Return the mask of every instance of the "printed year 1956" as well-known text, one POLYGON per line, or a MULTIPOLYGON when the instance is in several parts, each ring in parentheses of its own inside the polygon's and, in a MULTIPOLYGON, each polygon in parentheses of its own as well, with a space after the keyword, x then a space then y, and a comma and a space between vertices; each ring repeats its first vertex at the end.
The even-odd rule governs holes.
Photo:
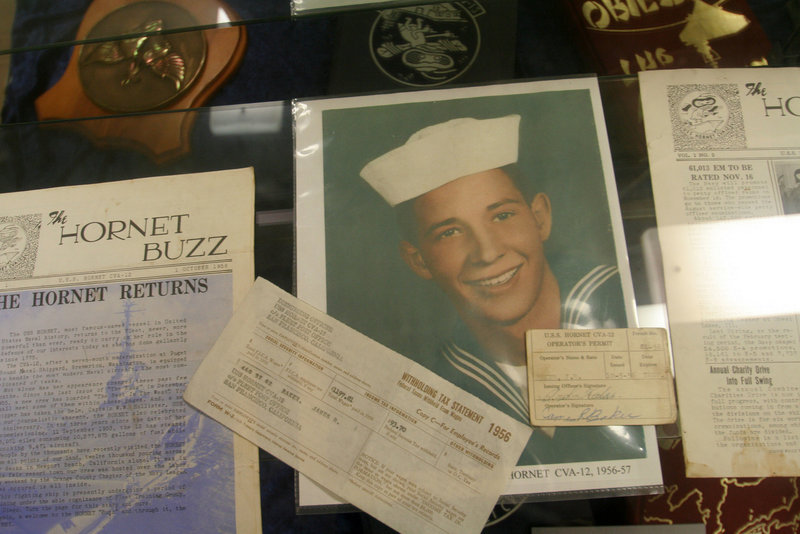
POLYGON ((512 436, 511 432, 501 427, 494 424, 495 423, 490 423, 489 429, 489 433, 498 438, 506 442, 510 440, 512 436))

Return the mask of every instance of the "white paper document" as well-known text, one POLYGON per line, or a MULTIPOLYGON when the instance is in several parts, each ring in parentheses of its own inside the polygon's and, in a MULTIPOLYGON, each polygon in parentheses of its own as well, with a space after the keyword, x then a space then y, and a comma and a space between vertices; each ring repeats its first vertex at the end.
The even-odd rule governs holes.
POLYGON ((800 226, 800 69, 725 69, 652 72, 640 73, 641 94, 664 269, 680 411, 688 476, 746 476, 800 475, 800 322, 800 283, 797 276, 798 254, 796 244, 800 226))
POLYGON ((260 278, 192 379, 185 393, 186 401, 332 491, 397 530, 408 532, 478 532, 483 526, 531 432, 530 427, 512 419, 408 359, 353 330, 260 278))
POLYGON ((257 448, 187 405, 181 397, 188 380, 252 282, 254 181, 251 169, 162 177, 0 195, 0 531, 80 534, 160 532, 188 533, 259 532, 261 526, 257 448))
POLYGON ((659 328, 568 330, 564 329, 528 330, 526 337, 527 347, 529 395, 531 410, 531 423, 535 425, 576 426, 674 423, 677 415, 666 330, 659 328))

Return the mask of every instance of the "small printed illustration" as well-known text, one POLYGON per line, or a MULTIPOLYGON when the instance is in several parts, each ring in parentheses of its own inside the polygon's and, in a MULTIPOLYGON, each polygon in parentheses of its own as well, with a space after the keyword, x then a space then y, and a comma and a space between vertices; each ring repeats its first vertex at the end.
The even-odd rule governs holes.
POLYGON ((785 161, 774 162, 774 167, 783 207, 784 214, 795 214, 800 213, 800 160, 789 160, 785 161))
POLYGON ((404 7, 380 11, 370 33, 370 48, 373 60, 381 71, 396 82, 411 86, 435 86, 450 82, 468 70, 477 56, 480 46, 480 30, 475 18, 485 11, 477 2, 450 2, 438 4, 404 7))
POLYGON ((0 217, 0 280, 24 278, 33 275, 38 248, 39 232, 41 222, 41 216, 37 214, 6 217, 0 217))
POLYGON ((686 96, 681 104, 680 113, 681 118, 697 135, 702 136, 712 135, 713 133, 722 129, 727 123, 729 115, 727 106, 715 95, 711 93, 692 93, 686 96))
POLYGON ((746 141, 742 113, 736 84, 701 85, 692 84, 679 86, 667 86, 675 150, 696 150, 746 148, 746 141))

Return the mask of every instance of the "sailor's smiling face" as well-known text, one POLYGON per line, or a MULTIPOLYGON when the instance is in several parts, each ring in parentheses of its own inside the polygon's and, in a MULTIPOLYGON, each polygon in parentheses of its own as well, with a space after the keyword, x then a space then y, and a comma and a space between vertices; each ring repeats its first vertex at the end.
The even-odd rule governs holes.
POLYGON ((416 243, 401 242, 401 252, 406 262, 421 277, 434 280, 451 299, 462 316, 493 323, 514 324, 536 307, 541 292, 546 263, 542 244, 549 237, 551 218, 549 198, 540 193, 529 204, 509 176, 502 169, 492 169, 456 179, 413 200, 413 211, 416 224, 416 243))

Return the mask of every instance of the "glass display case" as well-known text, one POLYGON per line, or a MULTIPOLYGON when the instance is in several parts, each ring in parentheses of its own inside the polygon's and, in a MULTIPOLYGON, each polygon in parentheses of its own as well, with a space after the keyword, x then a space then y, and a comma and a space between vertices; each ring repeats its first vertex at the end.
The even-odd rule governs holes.
MULTIPOLYGON (((292 16, 289 1, 176 1, 74 0, 54 2, 0 0, 0 69, 6 66, 0 138, 0 193, 156 176, 249 167, 255 172, 255 273, 292 292, 295 274, 293 99, 374 92, 409 91, 510 81, 595 74, 564 2, 493 0, 445 3, 479 28, 439 23, 460 52, 448 55, 449 68, 414 69, 389 60, 402 37, 377 31, 384 21, 378 8, 365 7, 292 16), (153 73, 172 84, 166 95, 146 100, 155 89, 144 86, 140 97, 113 97, 118 84, 145 84, 153 73), (160 27, 148 16, 135 23, 132 10, 116 21, 108 16, 117 11, 165 7, 178 9, 160 27), (181 67, 166 67, 143 59, 148 51, 162 51, 181 67), (97 72, 113 64, 119 70, 105 78, 97 72)), ((661 287, 655 213, 636 73, 626 76, 602 76, 599 80, 636 299, 643 323, 655 326, 665 323, 664 296, 661 287)), ((294 471, 262 451, 260 461, 263 532, 383 532, 389 529, 360 511, 315 515, 296 515, 294 471)), ((533 526, 643 523, 646 497, 620 497, 523 504, 496 510, 499 521, 486 532, 529 532, 533 526)), ((772 66, 799 65, 800 2, 793 0, 749 0, 749 6, 768 39, 767 63, 772 66)), ((660 429, 665 442, 677 437, 675 428, 660 429)), ((652 0, 637 5, 671 4, 652 0)), ((672 453, 671 467, 681 466, 672 453)))

